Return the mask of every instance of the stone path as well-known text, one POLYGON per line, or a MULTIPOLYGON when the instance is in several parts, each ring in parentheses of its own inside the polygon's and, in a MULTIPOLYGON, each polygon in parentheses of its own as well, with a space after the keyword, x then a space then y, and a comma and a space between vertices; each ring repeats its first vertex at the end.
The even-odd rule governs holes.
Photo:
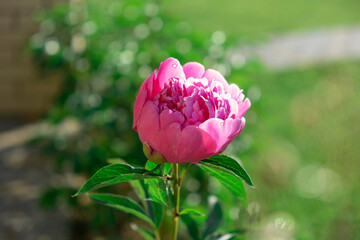
POLYGON ((262 62, 271 70, 279 70, 296 67, 307 66, 315 64, 337 61, 342 61, 352 59, 360 59, 360 26, 355 26, 357 27, 335 28, 307 31, 290 33, 278 36, 270 37, 267 42, 256 45, 242 47, 236 52, 246 57, 256 57, 262 62))
MULTIPOLYGON (((20 146, 15 144, 11 146, 8 144, 0 145, 0 239, 9 240, 63 240, 67 239, 67 219, 66 214, 63 209, 45 211, 39 205, 39 196, 43 189, 48 186, 51 181, 56 175, 53 171, 52 163, 54 162, 51 156, 46 156, 38 149, 31 147, 20 146)), ((8 124, 0 124, 0 136, 5 133, 1 133, 5 126, 10 128, 15 127, 8 124)), ((23 127, 20 127, 15 131, 20 132, 23 127)))

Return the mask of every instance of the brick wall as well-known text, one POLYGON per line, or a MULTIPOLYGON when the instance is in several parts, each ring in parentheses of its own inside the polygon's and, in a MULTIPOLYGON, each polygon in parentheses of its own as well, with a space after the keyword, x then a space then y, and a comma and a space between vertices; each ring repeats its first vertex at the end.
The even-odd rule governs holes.
POLYGON ((54 76, 43 79, 37 73, 32 63, 31 58, 25 49, 25 44, 36 28, 36 24, 32 21, 32 15, 33 11, 39 8, 46 8, 62 0, 0 0, 0 118, 5 118, 10 119, 17 118, 23 120, 33 120, 39 117, 50 107, 59 88, 59 77, 54 76))

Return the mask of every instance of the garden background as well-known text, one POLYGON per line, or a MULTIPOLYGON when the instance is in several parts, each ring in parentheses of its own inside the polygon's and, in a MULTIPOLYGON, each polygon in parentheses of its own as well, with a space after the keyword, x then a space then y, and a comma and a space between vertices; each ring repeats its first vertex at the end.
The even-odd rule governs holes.
MULTIPOLYGON (((0 239, 141 239, 131 223, 142 224, 130 216, 93 203, 86 197, 70 198, 85 180, 111 158, 122 158, 136 165, 143 165, 145 161, 136 133, 132 129, 132 107, 139 85, 160 62, 171 55, 182 62, 198 61, 223 73, 229 81, 239 85, 252 102, 252 107, 246 116, 247 124, 241 135, 225 152, 240 161, 252 177, 257 189, 247 189, 249 204, 246 209, 215 181, 194 168, 184 185, 188 197, 182 200, 184 205, 206 211, 208 203, 205 190, 220 198, 224 212, 222 229, 229 230, 234 226, 241 227, 245 235, 240 239, 360 239, 360 183, 359 179, 360 97, 358 93, 360 89, 360 2, 353 0, 286 1, 282 0, 254 1, 188 1, 129 1, 111 0, 97 1, 1 0, 0 5, 0 205, 0 239)), ((120 184, 111 190, 132 195, 128 184, 120 184)), ((188 239, 186 231, 182 231, 181 239, 188 239)))

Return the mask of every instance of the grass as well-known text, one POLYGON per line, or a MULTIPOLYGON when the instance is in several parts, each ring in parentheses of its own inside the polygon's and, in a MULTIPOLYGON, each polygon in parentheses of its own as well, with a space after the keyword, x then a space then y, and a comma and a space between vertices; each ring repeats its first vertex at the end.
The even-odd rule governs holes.
POLYGON ((249 239, 260 239, 266 228, 274 228, 272 232, 267 232, 266 239, 272 239, 270 234, 292 236, 296 239, 358 239, 360 232, 360 183, 358 179, 359 160, 360 150, 359 146, 360 132, 360 95, 360 62, 335 64, 307 69, 287 71, 279 73, 267 74, 255 81, 256 86, 261 90, 261 99, 253 104, 253 110, 257 115, 257 122, 248 124, 241 139, 252 139, 252 144, 248 152, 239 154, 248 170, 253 177, 257 189, 248 191, 250 200, 259 205, 262 219, 253 232, 249 234, 249 239))
POLYGON ((233 34, 258 37, 268 33, 278 32, 299 29, 303 29, 317 27, 325 27, 337 25, 344 25, 360 23, 360 1, 356 0, 303 0, 299 1, 273 0, 254 0, 250 1, 240 0, 225 0, 221 1, 213 0, 186 0, 178 1, 164 0, 163 6, 170 15, 174 15, 180 19, 189 22, 196 29, 203 29, 211 32, 217 30, 222 30, 229 34, 233 34))

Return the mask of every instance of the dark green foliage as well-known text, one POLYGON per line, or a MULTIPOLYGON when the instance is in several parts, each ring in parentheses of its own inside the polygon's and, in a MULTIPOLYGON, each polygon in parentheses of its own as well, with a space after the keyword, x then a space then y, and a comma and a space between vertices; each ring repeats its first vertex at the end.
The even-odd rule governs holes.
POLYGON ((140 227, 135 224, 132 224, 132 229, 140 234, 144 239, 145 240, 155 240, 155 236, 152 232, 145 228, 140 227))
POLYGON ((187 215, 200 216, 204 216, 205 214, 201 212, 197 211, 199 210, 191 209, 185 209, 183 210, 178 214, 183 215, 187 215))
POLYGON ((194 240, 200 240, 200 232, 198 224, 190 215, 180 215, 181 219, 186 226, 188 231, 189 236, 194 240))
MULTIPOLYGON (((159 234, 159 230, 163 217, 163 206, 170 212, 174 208, 173 199, 174 198, 171 186, 174 176, 167 176, 172 166, 169 163, 161 165, 148 161, 145 168, 135 168, 127 164, 122 159, 115 162, 121 162, 104 167, 94 174, 74 196, 76 196, 105 186, 109 186, 123 182, 130 181, 143 207, 128 198, 116 195, 104 194, 87 194, 90 198, 109 206, 126 212, 134 215, 150 224, 154 229, 154 234, 159 234)), ((242 179, 235 172, 246 172, 235 160, 225 155, 220 157, 214 157, 200 162, 199 166, 212 175, 222 184, 226 187, 242 202, 244 206, 247 206, 246 192, 242 183, 242 179), (218 161, 222 159, 226 159, 227 166, 218 161), (218 169, 222 167, 226 169, 218 169)), ((201 239, 215 239, 217 236, 229 239, 236 235, 232 234, 213 234, 217 231, 224 219, 223 210, 217 198, 213 196, 209 197, 210 208, 201 239)), ((204 214, 195 209, 184 209, 177 214, 183 221, 187 227, 190 235, 194 239, 200 238, 198 223, 189 216, 204 216, 204 214)), ((151 238, 153 235, 148 235, 146 230, 136 227, 144 238, 151 238)), ((185 165, 182 170, 188 169, 192 165, 185 165)), ((247 174, 245 175, 250 179, 247 174)))
POLYGON ((204 239, 209 235, 216 231, 222 222, 223 220, 223 212, 222 207, 219 202, 215 197, 213 197, 210 199, 214 201, 210 203, 210 207, 211 207, 209 212, 208 219, 207 217, 205 228, 202 234, 202 238, 204 239))
MULTIPOLYGON (((151 199, 156 202, 164 205, 169 207, 172 206, 172 198, 170 195, 170 188, 169 183, 163 180, 155 179, 149 179, 145 180, 146 185, 148 185, 148 192, 151 199)), ((145 167, 148 171, 152 170, 153 169, 158 165, 150 161, 148 161, 145 167)), ((154 172, 157 174, 161 173, 160 169, 154 172)))
POLYGON ((249 176, 243 167, 235 160, 225 155, 217 155, 201 161, 200 162, 201 165, 209 166, 217 168, 222 171, 226 171, 231 173, 233 174, 244 181, 252 187, 254 187, 254 186, 249 176))
POLYGON ((157 174, 151 173, 142 168, 135 168, 129 165, 123 164, 112 164, 101 169, 94 174, 80 189, 74 196, 93 190, 118 183, 123 182, 134 180, 144 179, 151 178, 161 178, 162 176, 157 174))
POLYGON ((151 224, 154 224, 152 220, 148 217, 144 210, 141 207, 131 200, 127 198, 115 195, 107 194, 88 194, 88 195, 91 199, 99 202, 109 206, 126 212, 132 214, 141 219, 151 224))
POLYGON ((237 197, 246 208, 248 204, 246 192, 241 179, 228 172, 223 172, 220 170, 215 169, 217 168, 213 168, 206 166, 201 166, 200 164, 200 168, 207 172, 214 177, 223 185, 228 189, 229 189, 234 196, 237 197))

